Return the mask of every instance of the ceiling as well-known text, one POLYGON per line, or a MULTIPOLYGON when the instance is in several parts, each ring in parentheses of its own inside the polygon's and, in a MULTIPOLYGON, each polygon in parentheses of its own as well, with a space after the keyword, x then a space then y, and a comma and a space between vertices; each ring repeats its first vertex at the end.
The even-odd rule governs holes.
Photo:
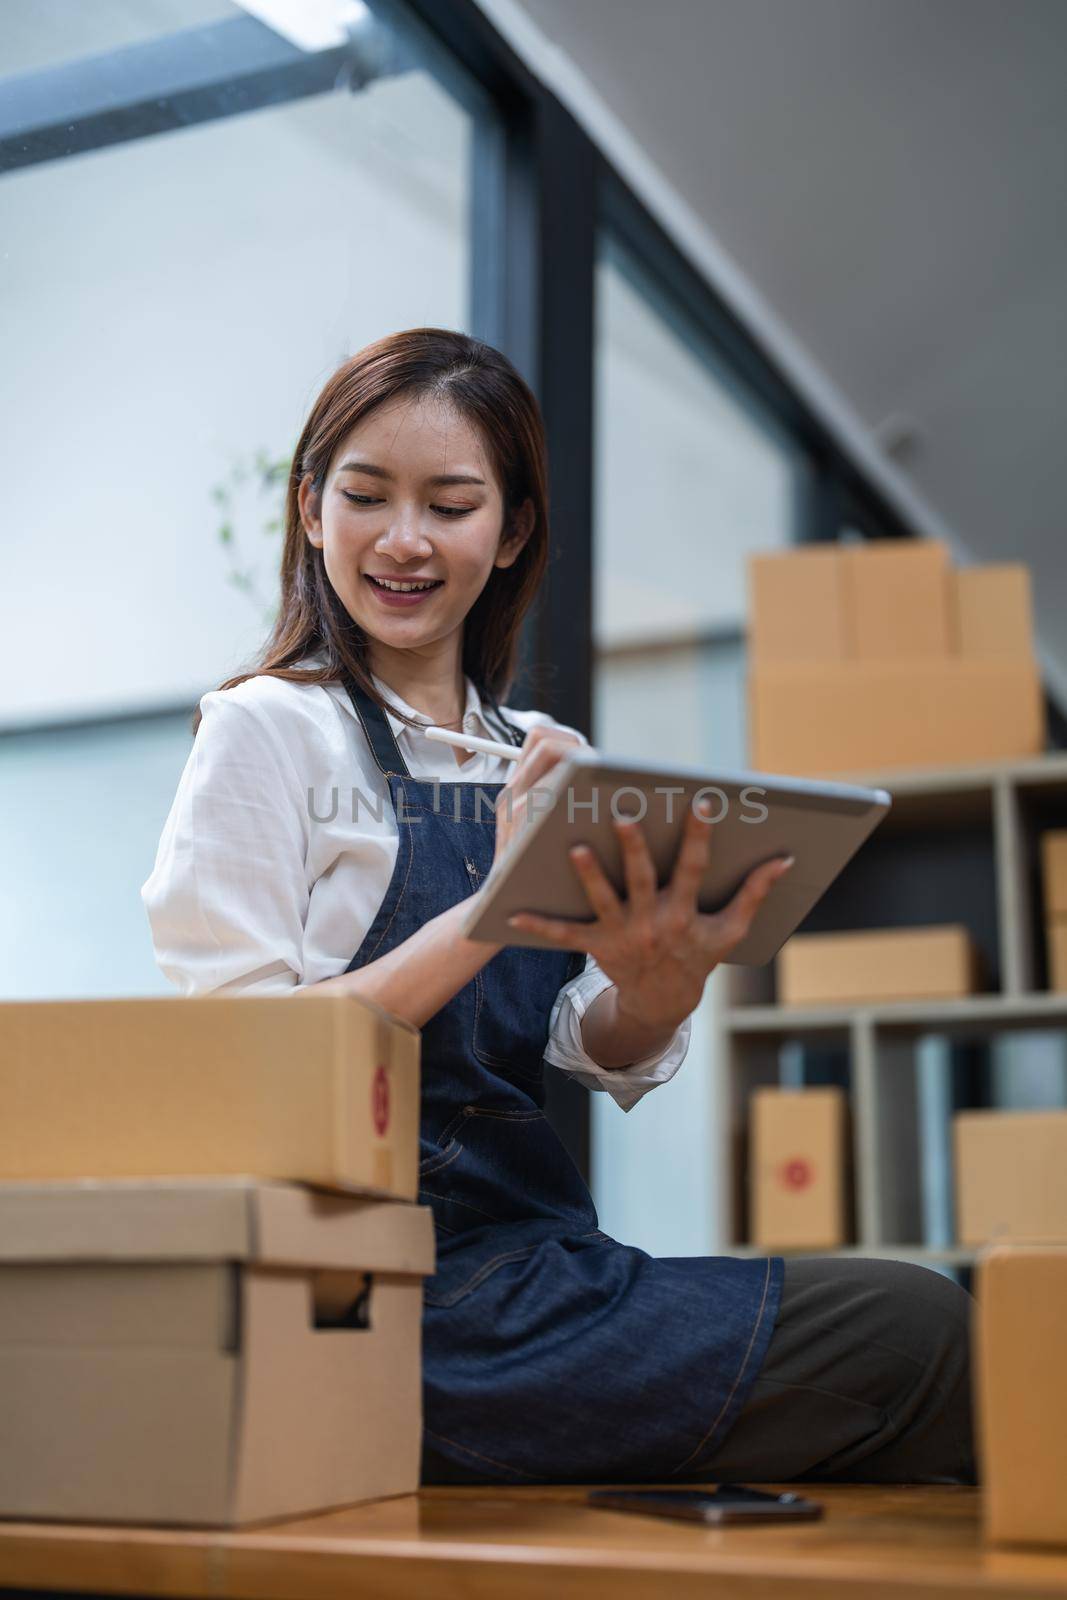
POLYGON ((976 561, 1023 556, 1033 567, 1040 636, 1057 678, 1067 684, 1067 481, 1067 2, 1058 0, 660 0, 517 0, 522 11, 576 67, 867 428, 893 449, 897 465, 976 561))

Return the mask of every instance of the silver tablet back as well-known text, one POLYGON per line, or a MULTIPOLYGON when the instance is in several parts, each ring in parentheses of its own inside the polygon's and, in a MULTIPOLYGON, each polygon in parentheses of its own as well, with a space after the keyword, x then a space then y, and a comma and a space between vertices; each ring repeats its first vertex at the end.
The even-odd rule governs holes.
POLYGON ((520 911, 589 922, 593 913, 567 851, 577 842, 591 845, 617 893, 626 894, 622 853, 613 818, 634 815, 641 823, 661 888, 666 886, 680 847, 685 810, 704 795, 711 801, 713 829, 708 865, 699 894, 699 910, 712 913, 726 904, 752 868, 771 857, 793 854, 796 864, 763 902, 745 939, 725 958, 732 964, 759 965, 772 959, 889 810, 891 800, 886 791, 757 773, 671 770, 608 757, 593 750, 581 750, 561 761, 537 787, 537 816, 515 837, 476 897, 463 933, 468 937, 507 944, 545 946, 540 936, 507 927, 507 917, 520 911))

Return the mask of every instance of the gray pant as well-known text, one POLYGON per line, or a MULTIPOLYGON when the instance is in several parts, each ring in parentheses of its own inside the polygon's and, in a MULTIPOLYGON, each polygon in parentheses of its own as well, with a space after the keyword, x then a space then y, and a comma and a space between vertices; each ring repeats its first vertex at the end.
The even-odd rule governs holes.
POLYGON ((764 1363, 745 1404, 711 1464, 702 1464, 701 1479, 775 1482, 803 1479, 829 1481, 972 1484, 976 1478, 972 1434, 970 1351, 971 1296, 952 1281, 927 1268, 900 1262, 848 1257, 787 1258, 780 1311, 764 1363))

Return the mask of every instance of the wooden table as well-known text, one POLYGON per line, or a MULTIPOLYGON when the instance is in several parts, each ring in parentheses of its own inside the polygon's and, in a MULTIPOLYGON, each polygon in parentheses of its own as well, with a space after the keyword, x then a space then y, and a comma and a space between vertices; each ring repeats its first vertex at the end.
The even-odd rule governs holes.
POLYGON ((435 1489, 236 1533, 0 1521, 0 1588, 161 1597, 221 1597, 225 1600, 458 1600, 531 1600, 548 1595, 618 1600, 757 1600, 825 1600, 847 1595, 872 1600, 959 1600, 969 1596, 1067 1596, 1067 1552, 987 1551, 981 1543, 979 1492, 970 1489, 847 1487, 810 1490, 827 1505, 826 1520, 813 1524, 714 1529, 586 1507, 580 1487, 435 1489))

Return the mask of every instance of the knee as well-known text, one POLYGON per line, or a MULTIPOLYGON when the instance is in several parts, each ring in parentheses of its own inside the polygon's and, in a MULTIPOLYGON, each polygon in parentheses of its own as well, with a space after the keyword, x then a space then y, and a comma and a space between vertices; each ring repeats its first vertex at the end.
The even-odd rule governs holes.
POLYGON ((908 1262, 866 1259, 852 1263, 860 1281, 854 1285, 867 1305, 861 1321, 875 1342, 895 1352, 908 1367, 917 1364, 926 1370, 957 1382, 970 1371, 973 1297, 952 1279, 930 1268, 908 1262))
POLYGON ((904 1262, 884 1262, 880 1279, 881 1321, 886 1345, 896 1353, 897 1381, 916 1403, 943 1405, 960 1414, 961 1423, 970 1428, 972 1377, 971 1373, 973 1297, 953 1280, 929 1268, 904 1262))
POLYGON ((893 1316, 934 1338, 941 1336, 969 1343, 974 1302, 972 1295, 949 1277, 929 1267, 906 1262, 884 1262, 883 1291, 887 1299, 887 1306, 893 1316))

